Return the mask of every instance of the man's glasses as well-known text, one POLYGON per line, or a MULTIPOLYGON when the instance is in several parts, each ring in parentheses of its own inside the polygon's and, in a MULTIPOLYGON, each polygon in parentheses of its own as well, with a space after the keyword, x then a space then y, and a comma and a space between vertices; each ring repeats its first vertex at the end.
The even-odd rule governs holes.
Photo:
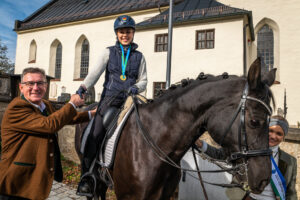
POLYGON ((46 84, 47 83, 42 81, 36 82, 28 81, 29 82, 24 82, 20 83, 23 84, 30 88, 33 88, 36 83, 38 88, 39 87, 40 88, 45 86, 46 84))

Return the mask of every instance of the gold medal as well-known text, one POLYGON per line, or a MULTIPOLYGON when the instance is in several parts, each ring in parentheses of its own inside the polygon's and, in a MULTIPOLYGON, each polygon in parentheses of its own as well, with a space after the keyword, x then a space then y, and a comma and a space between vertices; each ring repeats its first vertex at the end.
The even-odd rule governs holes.
POLYGON ((121 75, 120 78, 123 82, 124 81, 127 79, 126 76, 127 75, 121 75))

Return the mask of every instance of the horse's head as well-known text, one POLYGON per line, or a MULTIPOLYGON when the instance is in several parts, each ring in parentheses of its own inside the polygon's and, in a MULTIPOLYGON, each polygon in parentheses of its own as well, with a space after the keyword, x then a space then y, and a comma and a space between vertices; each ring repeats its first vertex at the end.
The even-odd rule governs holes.
POLYGON ((219 135, 214 138, 223 146, 231 160, 232 164, 241 167, 239 171, 235 176, 235 180, 243 184, 245 190, 250 190, 254 193, 261 193, 265 187, 270 182, 271 172, 271 164, 270 159, 271 151, 269 150, 268 137, 268 120, 271 114, 270 102, 272 98, 272 94, 269 88, 273 83, 275 79, 275 74, 276 70, 272 70, 263 77, 261 75, 260 59, 257 59, 251 66, 248 72, 247 81, 238 81, 232 84, 240 83, 236 87, 235 92, 231 93, 227 105, 225 109, 219 111, 218 119, 220 123, 219 128, 213 128, 219 135), (243 87, 244 87, 242 95, 240 93, 243 87), (239 107, 237 107, 239 101, 239 107))

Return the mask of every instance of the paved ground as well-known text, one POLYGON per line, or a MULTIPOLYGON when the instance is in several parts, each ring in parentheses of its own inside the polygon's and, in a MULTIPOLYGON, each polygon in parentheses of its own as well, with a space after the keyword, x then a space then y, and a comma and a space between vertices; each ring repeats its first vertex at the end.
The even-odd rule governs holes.
POLYGON ((62 183, 57 183, 59 182, 54 181, 48 200, 76 200, 74 199, 82 200, 86 200, 86 198, 85 197, 81 197, 76 195, 76 190, 62 183))

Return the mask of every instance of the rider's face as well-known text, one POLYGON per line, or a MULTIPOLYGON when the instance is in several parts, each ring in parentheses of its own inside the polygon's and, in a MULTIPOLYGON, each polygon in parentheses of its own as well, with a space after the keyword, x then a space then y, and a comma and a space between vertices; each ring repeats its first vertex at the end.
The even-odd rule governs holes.
POLYGON ((269 146, 272 147, 278 145, 283 141, 284 137, 284 132, 282 128, 278 125, 273 125, 275 126, 270 126, 269 129, 269 146))
POLYGON ((130 44, 133 40, 134 34, 134 29, 130 28, 121 28, 117 30, 117 37, 119 42, 123 45, 125 45, 125 46, 130 44))

